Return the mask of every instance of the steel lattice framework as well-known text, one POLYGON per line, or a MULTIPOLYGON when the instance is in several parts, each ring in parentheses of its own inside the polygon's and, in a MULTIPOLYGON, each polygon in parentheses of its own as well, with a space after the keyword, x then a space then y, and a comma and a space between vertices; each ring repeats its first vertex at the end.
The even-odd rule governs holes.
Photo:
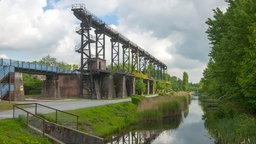
POLYGON ((77 32, 81 37, 81 45, 78 46, 76 50, 78 52, 81 54, 81 67, 80 69, 82 78, 84 74, 85 75, 91 75, 92 71, 90 67, 90 59, 95 55, 95 57, 101 59, 105 60, 106 55, 105 50, 105 40, 106 42, 105 36, 109 36, 111 43, 111 66, 115 71, 120 72, 126 72, 131 73, 135 71, 144 72, 148 67, 153 65, 154 70, 150 70, 148 73, 155 78, 159 79, 163 79, 165 71, 167 70, 167 66, 162 62, 144 50, 139 46, 106 24, 87 10, 86 9, 84 4, 72 4, 72 10, 75 16, 81 21, 80 28, 77 32), (95 40, 91 34, 90 35, 91 28, 95 29, 95 40), (95 53, 96 54, 92 54, 92 47, 91 43, 95 43, 95 53))

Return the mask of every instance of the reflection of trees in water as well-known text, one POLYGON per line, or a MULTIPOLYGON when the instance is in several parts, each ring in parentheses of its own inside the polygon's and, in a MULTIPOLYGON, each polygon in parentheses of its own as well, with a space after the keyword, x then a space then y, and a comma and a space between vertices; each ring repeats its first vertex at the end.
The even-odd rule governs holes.
POLYGON ((165 130, 175 129, 178 128, 179 124, 181 123, 182 115, 181 115, 171 119, 167 119, 159 121, 150 122, 138 123, 137 125, 131 126, 122 132, 123 133, 117 136, 113 136, 105 143, 112 144, 149 144, 154 140, 165 130))

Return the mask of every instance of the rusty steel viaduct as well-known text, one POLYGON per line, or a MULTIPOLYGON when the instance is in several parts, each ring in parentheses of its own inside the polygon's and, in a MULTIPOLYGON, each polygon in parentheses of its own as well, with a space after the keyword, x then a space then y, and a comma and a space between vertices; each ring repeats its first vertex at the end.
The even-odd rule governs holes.
POLYGON ((98 99, 108 99, 116 97, 123 97, 130 96, 135 94, 135 78, 142 78, 144 83, 146 84, 146 94, 154 94, 153 85, 154 81, 163 80, 168 67, 162 62, 150 54, 142 48, 106 24, 86 9, 84 4, 72 4, 72 10, 74 15, 80 22, 80 27, 75 31, 80 37, 80 44, 76 46, 75 51, 79 53, 81 58, 79 72, 73 72, 60 69, 56 67, 52 67, 23 62, 1 59, 0 62, 0 99, 6 99, 19 100, 24 98, 23 83, 20 73, 24 73, 46 75, 46 79, 43 84, 42 96, 53 98, 61 98, 78 96, 87 98, 98 99), (111 47, 110 49, 111 53, 111 66, 107 68, 106 61, 106 43, 107 37, 110 39, 111 47))

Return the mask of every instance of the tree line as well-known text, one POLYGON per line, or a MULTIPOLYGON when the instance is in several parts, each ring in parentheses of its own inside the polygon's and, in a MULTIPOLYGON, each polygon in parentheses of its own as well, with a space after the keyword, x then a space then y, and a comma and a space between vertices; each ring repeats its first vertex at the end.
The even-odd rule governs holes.
POLYGON ((218 8, 214 10, 214 16, 206 21, 208 28, 206 32, 211 45, 211 50, 209 54, 210 59, 206 68, 203 73, 203 77, 200 83, 201 90, 207 95, 215 99, 222 98, 224 100, 232 101, 243 108, 252 112, 256 110, 256 13, 256 0, 226 0, 229 6, 225 12, 222 11, 218 8))

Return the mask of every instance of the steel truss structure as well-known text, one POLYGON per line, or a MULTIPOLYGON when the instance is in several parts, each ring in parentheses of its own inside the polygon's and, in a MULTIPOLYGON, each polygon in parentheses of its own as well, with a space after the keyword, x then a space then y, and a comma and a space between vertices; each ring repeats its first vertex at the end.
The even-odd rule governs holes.
POLYGON ((131 73, 135 71, 144 73, 150 64, 154 64, 154 69, 149 72, 152 77, 159 79, 164 79, 164 73, 167 69, 167 66, 162 62, 144 50, 136 44, 106 24, 101 20, 87 10, 86 9, 84 4, 73 4, 72 7, 73 14, 81 21, 80 28, 77 32, 81 37, 81 45, 78 46, 76 50, 78 52, 81 54, 81 65, 80 69, 82 78, 84 74, 85 75, 91 75, 90 63, 90 59, 95 55, 95 57, 101 59, 105 60, 106 56, 105 49, 106 49, 105 44, 105 40, 106 42, 105 36, 109 36, 111 43, 111 66, 114 71, 118 72, 122 72, 131 73), (92 54, 92 47, 91 43, 95 43, 95 54, 92 54), (91 29, 95 29, 94 33, 95 37, 95 41, 90 33, 91 29))

